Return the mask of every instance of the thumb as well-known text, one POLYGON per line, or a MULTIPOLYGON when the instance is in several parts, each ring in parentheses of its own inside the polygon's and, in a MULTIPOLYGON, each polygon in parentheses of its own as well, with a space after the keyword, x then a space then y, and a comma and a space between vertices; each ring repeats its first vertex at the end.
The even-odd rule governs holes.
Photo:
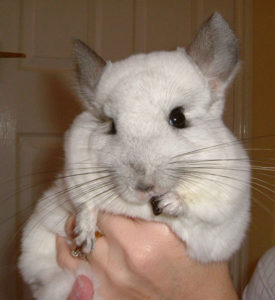
POLYGON ((82 275, 78 276, 74 284, 71 292, 68 298, 68 300, 92 300, 94 292, 93 285, 91 281, 90 281, 87 276, 82 275))

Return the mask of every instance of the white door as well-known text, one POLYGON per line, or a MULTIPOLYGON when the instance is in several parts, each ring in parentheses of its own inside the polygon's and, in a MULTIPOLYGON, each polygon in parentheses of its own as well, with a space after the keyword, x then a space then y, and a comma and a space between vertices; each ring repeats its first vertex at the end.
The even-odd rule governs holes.
MULTIPOLYGON (((64 132, 81 109, 73 90, 71 50, 71 38, 79 38, 86 42, 106 59, 115 60, 123 58, 133 53, 167 49, 173 49, 179 46, 187 45, 201 22, 210 16, 213 11, 220 11, 239 35, 243 47, 247 47, 247 24, 241 21, 247 10, 242 1, 163 0, 73 0, 0 0, 0 52, 21 52, 26 54, 27 58, 0 58, 0 232, 0 299, 31 299, 27 289, 22 284, 20 276, 16 276, 16 256, 19 250, 18 246, 21 224, 25 221, 38 197, 62 166, 63 159, 62 146, 62 137, 64 132)), ((249 88, 248 83, 242 84, 248 73, 246 69, 239 77, 237 83, 230 93, 225 118, 228 125, 239 135, 243 133, 246 119, 242 107, 245 102, 244 91, 249 88)), ((239 282, 239 266, 235 264, 235 280, 239 282)), ((245 60, 249 59, 249 52, 245 52, 245 60)))

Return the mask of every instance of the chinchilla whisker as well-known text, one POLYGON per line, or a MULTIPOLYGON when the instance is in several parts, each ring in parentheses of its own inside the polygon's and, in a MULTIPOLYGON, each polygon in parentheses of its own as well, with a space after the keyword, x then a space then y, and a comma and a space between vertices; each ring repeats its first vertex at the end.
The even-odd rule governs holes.
MULTIPOLYGON (((265 190, 273 194, 275 194, 275 190, 270 188, 265 185, 264 185, 261 183, 256 182, 255 179, 252 179, 251 182, 251 188, 259 192, 261 191, 255 188, 255 186, 256 186, 265 190)), ((275 202, 275 200, 271 198, 268 198, 273 202, 275 202)), ((266 194, 263 194, 262 190, 261 192, 264 196, 266 194)))
MULTIPOLYGON (((192 189, 192 184, 196 183, 195 184, 195 186, 198 185, 202 188, 204 189, 204 183, 198 180, 195 180, 200 176, 185 176, 186 180, 187 178, 186 182, 184 179, 184 181, 180 181, 180 186, 184 187, 191 191, 191 192, 196 193, 194 189, 193 187, 192 189), (190 184, 191 182, 191 186, 190 184)), ((212 192, 213 191, 209 191, 210 195, 212 192)))
MULTIPOLYGON (((44 180, 44 181, 34 184, 27 185, 18 189, 18 190, 11 194, 6 198, 1 200, 1 201, 5 201, 5 202, 13 197, 17 196, 20 193, 27 191, 43 184, 50 183, 53 181, 51 180, 44 180)), ((27 210, 32 209, 33 205, 32 204, 22 209, 18 212, 11 216, 1 221, 0 220, 0 225, 4 224, 4 223, 13 218, 17 216, 18 216, 24 212, 29 211, 27 210)), ((61 191, 57 193, 43 198, 45 199, 49 198, 50 199, 61 195, 61 196, 71 190, 71 188, 68 188, 64 191, 61 191)), ((105 176, 94 179, 79 185, 79 187, 86 184, 86 183, 91 182, 99 181, 100 180, 109 177, 110 175, 109 176, 105 176)), ((61 177, 58 179, 62 179, 68 177, 66 176, 61 177)), ((72 188, 73 189, 78 187, 77 185, 73 187, 72 188)))
MULTIPOLYGON (((98 193, 93 196, 93 199, 97 198, 103 195, 108 192, 113 190, 114 188, 114 186, 111 186, 109 189, 105 190, 102 191, 98 193)), ((109 186, 108 184, 107 186, 109 186)))
MULTIPOLYGON (((236 167, 232 167, 222 166, 218 164, 217 165, 209 164, 194 166, 188 166, 188 164, 185 164, 183 167, 190 169, 200 169, 219 170, 223 170, 238 171, 242 171, 247 172, 247 168, 236 167)), ((252 165, 251 169, 253 170, 266 171, 271 172, 275 171, 275 168, 267 166, 268 167, 255 166, 253 167, 252 165)), ((180 166, 179 167, 180 169, 180 166)))
POLYGON ((111 202, 115 201, 113 200, 119 198, 121 195, 118 193, 117 186, 113 185, 112 190, 106 195, 109 195, 110 193, 111 197, 107 197, 106 199, 106 197, 103 199, 105 203, 104 207, 105 206, 108 206, 110 202, 111 202))
MULTIPOLYGON (((272 203, 274 204, 275 202, 274 198, 269 197, 266 193, 262 191, 263 190, 259 189, 264 187, 261 187, 261 186, 254 183, 251 186, 251 190, 260 194, 263 196, 272 203), (256 185, 261 188, 257 188, 256 189, 255 185, 256 185)), ((271 191, 265 188, 263 189, 267 190, 269 192, 271 191)), ((272 193, 274 193, 273 191, 272 193)))
POLYGON ((200 166, 192 167, 188 166, 187 168, 191 170, 216 170, 233 171, 240 171, 240 172, 242 171, 247 172, 247 169, 233 168, 229 168, 221 166, 213 166, 209 165, 211 166, 200 166))
MULTIPOLYGON (((39 186, 45 184, 50 183, 54 180, 52 179, 46 179, 34 184, 29 184, 22 186, 14 192, 5 196, 1 201, 1 202, 6 201, 19 194, 20 193, 39 186)), ((91 175, 101 173, 110 173, 114 171, 110 170, 100 170, 102 171, 89 172, 66 175, 60 175, 55 178, 57 180, 61 180, 65 178, 74 177, 84 175, 91 175)), ((16 178, 17 180, 19 179, 23 179, 23 178, 28 176, 32 176, 34 174, 29 174, 31 175, 24 175, 16 178)), ((36 174, 40 174, 38 175, 44 174, 46 173, 40 172, 36 174)))
MULTIPOLYGON (((211 176, 220 178, 220 177, 232 180, 237 182, 241 182, 246 185, 250 186, 249 182, 244 181, 239 178, 235 178, 235 177, 218 174, 211 173, 207 172, 191 171, 189 172, 192 173, 199 174, 203 176, 204 175, 209 175, 211 176)), ((268 199, 274 202, 274 200, 267 195, 262 191, 254 186, 254 185, 259 186, 262 188, 267 190, 270 191, 266 186, 259 184, 256 182, 252 182, 255 184, 251 186, 251 188, 260 193, 268 199)), ((208 179, 207 177, 203 178, 204 179, 208 179)), ((271 190, 273 194, 275 192, 271 190)), ((184 170, 185 172, 187 171, 185 170, 184 170)))
MULTIPOLYGON (((207 175, 208 177, 209 175, 214 177, 223 178, 229 179, 235 181, 240 181, 240 179, 238 178, 226 175, 212 173, 210 172, 204 172, 191 169, 192 170, 188 170, 189 168, 189 166, 187 170, 185 169, 181 170, 180 168, 172 169, 167 169, 173 172, 176 171, 176 173, 181 175, 181 174, 185 175, 186 173, 189 174, 198 174, 203 176, 207 175), (184 171, 183 172, 183 173, 180 172, 184 171)), ((249 185, 249 181, 242 181, 241 179, 241 183, 242 182, 249 185)), ((211 169, 207 168, 205 169, 207 169, 211 171, 211 169)), ((205 177, 206 180, 208 178, 206 177, 205 177)), ((202 178, 204 179, 204 177, 202 178)))
MULTIPOLYGON (((222 158, 221 160, 210 160, 186 161, 182 161, 170 162, 169 165, 179 165, 179 167, 190 168, 202 168, 200 169, 207 168, 217 169, 234 170, 247 171, 247 169, 243 169, 243 167, 236 166, 234 165, 230 168, 226 166, 221 165, 221 162, 223 162, 222 158)), ((266 171, 271 172, 275 171, 275 167, 268 165, 251 164, 251 169, 253 170, 266 171)), ((225 162, 227 161, 229 160, 225 160, 225 162)), ((233 160, 231 161, 236 161, 234 160, 233 160)))
POLYGON ((73 163, 71 162, 67 164, 67 166, 82 165, 82 164, 84 165, 88 165, 89 167, 96 168, 107 168, 112 167, 109 164, 102 162, 99 164, 93 163, 89 160, 88 159, 85 163, 85 159, 84 161, 78 161, 73 163))
MULTIPOLYGON (((14 239, 20 231, 21 231, 24 226, 26 222, 26 221, 24 222, 20 225, 18 230, 16 232, 14 236, 14 239)), ((43 215, 42 219, 38 220, 40 221, 43 221, 43 218, 45 218, 50 214, 52 210, 49 210, 48 213, 43 215)), ((49 206, 53 206, 53 210, 55 207, 56 203, 48 203, 50 204, 46 207, 49 208, 51 207, 49 206)), ((67 201, 68 201, 66 198, 65 200, 58 204, 58 206, 64 205, 63 204, 67 201)), ((68 191, 66 188, 64 192, 63 190, 62 193, 67 193, 68 191)), ((34 231, 35 227, 39 225, 39 223, 37 223, 33 228, 34 231)), ((54 196, 58 196, 56 192, 54 196)), ((5 219, 4 221, 6 221, 5 219)), ((32 208, 32 205, 31 206, 32 208)), ((29 207, 28 208, 29 210, 29 207)))
POLYGON ((55 179, 60 179, 72 177, 86 175, 103 174, 101 173, 105 174, 108 173, 106 174, 112 173, 112 170, 102 170, 100 171, 95 171, 91 172, 90 170, 90 172, 78 173, 67 174, 62 176, 59 176, 55 179))
MULTIPOLYGON (((14 197, 15 197, 21 193, 22 193, 29 190, 39 186, 43 184, 50 183, 54 180, 44 180, 44 181, 34 184, 24 185, 24 186, 17 189, 16 190, 16 191, 8 195, 8 196, 1 200, 1 202, 4 201, 6 202, 8 200, 14 197)), ((32 208, 33 204, 29 205, 25 208, 21 210, 19 212, 8 218, 3 221, 0 222, 0 225, 7 221, 15 216, 19 215, 24 211, 32 208)))
POLYGON ((56 173, 59 171, 57 170, 48 170, 46 171, 42 171, 30 173, 24 174, 20 176, 11 177, 9 178, 5 178, 5 180, 0 180, 0 184, 3 185, 1 184, 6 184, 10 182, 12 182, 23 179, 29 177, 33 176, 44 175, 56 173))
MULTIPOLYGON (((43 214, 40 219, 38 223, 37 221, 37 224, 34 224, 33 229, 34 230, 43 220, 47 218, 47 217, 51 212, 53 210, 49 209, 52 206, 54 210, 56 207, 56 203, 49 203, 48 207, 47 205, 48 210, 47 213, 43 214)), ((93 200, 94 199, 107 192, 112 189, 109 188, 109 189, 103 191, 93 196, 93 200)), ((82 197, 87 194, 89 194, 89 191, 87 191, 77 195, 78 197, 82 197)), ((66 199, 58 203, 58 207, 63 205, 64 203, 68 201, 68 199, 66 199)), ((60 222, 64 221, 63 219, 55 225, 59 225, 60 222)), ((66 193, 68 192, 67 189, 64 191, 61 192, 66 193)), ((102 187, 98 188, 99 189, 102 187)), ((107 186, 109 186, 108 184, 107 186)))
POLYGON ((126 189, 125 188, 121 191, 118 190, 117 186, 115 186, 114 189, 115 193, 113 193, 111 198, 103 199, 105 200, 103 205, 102 208, 108 210, 108 207, 112 207, 114 200, 118 199, 118 198, 122 197, 122 195, 125 191, 126 189))
POLYGON ((114 186, 111 186, 108 190, 104 191, 105 192, 99 195, 101 198, 100 200, 104 202, 104 205, 102 206, 106 207, 116 199, 120 196, 115 192, 117 189, 117 187, 113 185, 114 186))
MULTIPOLYGON (((94 183, 99 181, 103 179, 111 177, 111 175, 106 175, 108 176, 104 176, 100 177, 84 182, 80 184, 76 184, 75 186, 68 188, 65 189, 53 194, 46 197, 43 198, 49 200, 59 196, 61 196, 73 190, 81 187, 89 183, 94 183)), ((4 224, 4 223, 13 218, 17 216, 30 209, 32 209, 33 205, 31 204, 21 210, 15 214, 4 219, 5 220, 0 221, 0 225, 4 224)), ((21 189, 18 191, 17 191, 15 195, 20 192, 25 191, 21 189)), ((26 189, 32 188, 35 186, 33 185, 29 187, 26 189)), ((50 204, 52 204, 51 202, 50 204)))
MULTIPOLYGON (((86 182, 83 184, 81 184, 81 187, 83 187, 80 191, 75 197, 80 197, 85 196, 91 192, 93 192, 101 189, 107 186, 111 186, 109 185, 114 183, 110 180, 111 176, 109 175, 110 176, 105 176, 100 178, 96 178, 98 179, 95 185, 95 180, 86 182), (107 180, 102 180, 102 179, 106 179, 107 180)), ((97 197, 95 196, 97 195, 93 195, 93 198, 97 197)), ((79 188, 79 186, 76 187, 79 188)), ((72 190, 67 190, 70 191, 72 190)), ((73 188, 75 188, 74 186, 73 188)))
MULTIPOLYGON (((273 178, 274 176, 274 174, 268 174, 265 172, 272 172, 275 170, 268 168, 255 168, 251 167, 252 171, 256 172, 258 173, 254 173, 261 176, 273 178)), ((186 166, 185 166, 181 168, 196 169, 211 169, 215 170, 219 169, 227 171, 226 170, 244 171, 244 172, 248 170, 244 169, 238 168, 232 168, 224 167, 220 168, 213 167, 210 165, 207 166, 209 167, 198 167, 192 168, 194 167, 186 166)))
MULTIPOLYGON (((189 184, 191 183, 191 185, 200 186, 201 189, 205 190, 208 194, 213 195, 214 199, 216 196, 216 195, 212 193, 212 190, 206 190, 206 187, 204 185, 204 181, 200 180, 202 179, 202 177, 198 175, 191 174, 186 176, 185 175, 184 181, 182 180, 180 181, 180 185, 190 190, 195 194, 196 194, 196 191, 195 191, 191 188, 189 184)), ((233 187, 232 185, 228 184, 224 184, 224 182, 219 181, 208 178, 205 179, 208 181, 215 182, 215 184, 219 186, 223 193, 226 192, 225 187, 233 187)), ((240 188, 237 190, 241 190, 240 188)), ((234 188, 236 188, 235 185, 234 188)), ((178 177, 177 179, 179 179, 178 177)))
POLYGON ((274 219, 275 219, 275 214, 270 211, 270 209, 269 209, 260 201, 255 197, 251 197, 252 201, 252 205, 255 204, 262 208, 268 215, 274 219))
POLYGON ((248 158, 227 158, 211 159, 207 159, 189 160, 191 159, 186 160, 182 160, 172 161, 168 163, 171 164, 183 163, 190 164, 196 164, 214 162, 222 162, 235 161, 237 162, 242 161, 254 163, 270 164, 274 164, 275 162, 275 160, 272 158, 263 160, 259 160, 251 159, 247 157, 248 158))
MULTIPOLYGON (((80 196, 85 196, 90 194, 92 192, 99 191, 99 193, 93 195, 92 199, 94 200, 98 198, 102 195, 108 191, 109 191, 109 189, 101 190, 106 187, 110 187, 110 185, 112 189, 111 183, 112 185, 112 182, 110 181, 105 183, 97 187, 91 188, 87 188, 87 190, 84 190, 82 194, 80 196)), ((85 202, 90 201, 90 199, 86 200, 85 201, 85 202)), ((79 195, 78 195, 74 198, 79 197, 79 195)))
MULTIPOLYGON (((181 181, 185 179, 185 178, 186 177, 197 178, 195 179, 200 179, 201 181, 200 183, 202 184, 202 178, 204 180, 205 180, 213 182, 218 183, 222 186, 227 186, 231 188, 237 189, 241 191, 241 188, 236 188, 236 186, 231 185, 222 181, 218 181, 215 177, 215 179, 203 176, 206 173, 199 172, 195 172, 195 175, 194 172, 190 172, 188 175, 188 176, 185 175, 185 176, 183 179, 182 177, 178 177, 179 180, 181 181)), ((215 174, 211 174, 211 176, 213 176, 217 174, 215 174)), ((243 182, 246 183, 248 184, 248 182, 243 182)), ((219 178, 220 176, 217 175, 219 178)), ((209 174, 210 173, 206 174, 209 175, 209 174)))
MULTIPOLYGON (((242 144, 243 140, 235 140, 228 142, 214 145, 207 147, 200 148, 195 150, 191 151, 176 155, 177 156, 172 157, 172 159, 179 157, 196 154, 201 152, 215 150, 220 147, 228 146, 232 146, 236 144, 242 144)), ((274 151, 274 149, 272 148, 244 148, 248 151, 274 151)))
POLYGON ((275 185, 275 184, 271 184, 273 183, 267 181, 254 176, 251 176, 251 178, 252 180, 262 182, 263 186, 265 184, 267 186, 273 187, 274 189, 275 185))
POLYGON ((235 141, 219 144, 214 145, 207 147, 205 147, 190 151, 182 153, 172 157, 172 159, 174 159, 180 157, 191 155, 206 151, 211 150, 209 151, 213 150, 217 149, 216 148, 228 145, 231 145, 236 143, 240 143, 241 142, 237 141, 233 140, 235 141))
MULTIPOLYGON (((251 195, 252 205, 255 204, 257 205, 262 209, 273 219, 275 219, 275 214, 271 212, 269 208, 268 208, 255 197, 257 196, 253 196, 253 194, 251 195)), ((266 196, 267 195, 258 189, 256 189, 252 184, 251 189, 258 192, 264 196, 265 198, 269 198, 267 199, 272 201, 271 202, 275 201, 271 198, 266 196)))
MULTIPOLYGON (((247 159, 222 159, 218 160, 196 160, 198 161, 183 160, 171 162, 170 161, 169 165, 177 165, 185 167, 195 167, 220 166, 227 167, 222 165, 222 163, 233 162, 232 166, 234 167, 238 167, 240 163, 244 162, 248 162, 251 160, 247 159), (235 165, 234 161, 235 162, 237 163, 235 165)), ((262 169, 271 170, 271 171, 275 170, 274 163, 274 162, 265 161, 265 162, 261 161, 253 162, 252 160, 251 164, 251 168, 258 169, 262 169)))
MULTIPOLYGON (((81 183, 61 191, 52 195, 49 196, 52 198, 65 194, 66 194, 74 190, 79 190, 77 189, 82 188, 78 194, 74 197, 80 197, 84 195, 88 194, 91 189, 90 186, 92 186, 94 191, 101 189, 105 184, 106 182, 109 183, 109 181, 104 182, 104 181, 101 182, 102 179, 110 178, 112 176, 103 176, 105 177, 98 178, 81 183), (87 191, 87 193, 85 189, 89 190, 87 191), (97 183, 96 184, 96 185, 93 184, 97 183), (83 188, 84 186, 84 190, 83 188)), ((62 200, 61 204, 65 203, 67 200, 63 201, 62 200)))
MULTIPOLYGON (((201 169, 212 170, 225 170, 225 171, 229 170, 238 171, 242 171, 246 172, 247 171, 246 169, 242 169, 238 168, 239 169, 233 168, 220 168, 214 167, 209 168, 205 167, 195 167, 197 168, 191 167, 192 168, 188 167, 186 168, 191 169, 193 170, 196 169, 203 170, 201 169)), ((252 178, 254 181, 258 181, 257 180, 263 183, 264 184, 266 184, 267 185, 265 186, 263 185, 263 188, 267 189, 269 188, 265 187, 268 185, 272 187, 275 186, 268 181, 262 180, 254 176, 251 176, 251 180, 252 178)), ((260 172, 258 172, 259 175, 267 177, 267 176, 272 178, 275 175, 270 175, 260 172)), ((178 172, 182 172, 181 168, 175 168, 178 172)), ((267 170, 263 170, 266 171, 273 171, 269 169, 267 170)))
MULTIPOLYGON (((54 170, 45 170, 29 173, 18 176, 7 178, 6 177, 3 181, 1 180, 0 179, 0 184, 4 184, 8 183, 12 181, 20 180, 28 177, 35 176, 51 174, 60 172, 60 169, 56 169, 54 170)), ((98 170, 96 171, 90 171, 91 175, 92 174, 103 172, 114 172, 109 168, 105 168, 108 166, 94 166, 88 165, 90 166, 83 168, 85 167, 71 168, 66 168, 66 171, 77 171, 90 169, 98 170)), ((78 174, 81 175, 82 175, 82 173, 78 174)))
MULTIPOLYGON (((220 178, 220 177, 233 180, 239 181, 239 179, 234 177, 218 174, 208 172, 204 172, 191 170, 191 171, 187 169, 188 170, 184 169, 182 171, 179 167, 178 169, 167 169, 175 173, 181 175, 185 175, 186 177, 186 174, 193 176, 195 173, 195 175, 199 175, 203 176, 200 178, 208 180, 209 178, 204 175, 210 176, 209 175, 211 176, 220 178)), ((184 179, 185 178, 181 176, 177 177, 180 179, 184 179)), ((249 184, 248 180, 247 182, 241 181, 247 184, 249 184)))
MULTIPOLYGON (((107 190, 106 190, 101 193, 97 194, 94 196, 92 197, 100 197, 100 199, 99 199, 101 203, 103 209, 105 206, 107 209, 110 204, 116 199, 120 197, 122 197, 121 194, 121 192, 119 191, 117 186, 115 185, 113 180, 110 181, 110 185, 111 187, 107 190)), ((123 189, 122 194, 125 190, 125 187, 124 190, 123 189)))
MULTIPOLYGON (((179 176, 178 177, 178 172, 172 172, 175 170, 171 169, 165 169, 170 172, 166 172, 167 175, 177 180, 178 182, 178 180, 182 183, 180 184, 184 184, 186 179, 187 179, 190 181, 191 178, 193 181, 194 177, 196 179, 201 179, 208 180, 212 182, 215 180, 208 178, 204 178, 204 177, 197 174, 194 174, 194 172, 186 170, 183 170, 183 172, 179 174, 182 176, 179 176), (183 178, 182 174, 183 175, 185 176, 183 178)), ((195 181, 195 182, 200 184, 201 185, 204 183, 201 181, 195 181)))
POLYGON ((244 148, 247 152, 258 151, 268 151, 268 153, 271 153, 269 151, 273 151, 271 152, 275 151, 275 149, 273 148, 252 148, 244 147, 244 148))
POLYGON ((264 176, 270 178, 274 178, 274 174, 267 174, 262 171, 257 171, 257 175, 264 176))
MULTIPOLYGON (((234 186, 232 186, 223 182, 224 181, 218 181, 215 179, 214 179, 207 177, 199 176, 202 174, 196 175, 194 175, 191 171, 189 175, 188 172, 186 172, 188 180, 190 180, 189 177, 194 178, 201 179, 218 183, 221 185, 225 185, 227 186, 237 188, 234 186)), ((260 207, 266 211, 271 217, 275 219, 275 214, 274 214, 267 209, 260 201, 253 196, 251 196, 251 199, 258 203, 260 207)), ((252 186, 251 188, 254 190, 255 190, 273 202, 274 200, 268 196, 260 190, 252 186)), ((175 178, 179 180, 183 180, 183 178, 181 177, 175 176, 175 178)), ((249 183, 247 182, 242 182, 245 184, 249 185, 249 183)), ((202 183, 197 181, 196 184, 200 183, 202 183)), ((209 192, 208 190, 207 192, 209 192)))
MULTIPOLYGON (((78 211, 82 208, 80 207, 87 202, 92 201, 90 200, 95 200, 96 198, 100 198, 100 200, 105 200, 106 197, 109 197, 109 195, 113 196, 111 195, 115 194, 111 192, 116 188, 113 186, 112 185, 109 189, 105 189, 105 190, 100 192, 100 193, 93 195, 93 198, 91 199, 86 200, 78 207, 76 207, 76 211, 78 211), (102 198, 102 196, 105 196, 105 198, 102 198)), ((64 221, 64 219, 62 219, 56 224, 58 225, 62 224, 64 221)), ((81 195, 83 196, 88 195, 89 193, 89 191, 86 191, 86 192, 81 195)), ((110 184, 107 184, 103 187, 107 187, 111 185, 110 184)))
MULTIPOLYGON (((53 197, 59 196, 80 188, 88 188, 90 185, 95 186, 95 190, 101 188, 101 185, 106 181, 102 181, 106 179, 109 180, 110 177, 111 179, 111 175, 104 175, 106 176, 99 177, 83 182, 67 188, 57 193, 52 194, 54 195, 49 195, 50 198, 55 198, 53 197)), ((84 191, 82 190, 81 190, 82 192, 84 191)), ((46 198, 47 200, 47 197, 46 198)))

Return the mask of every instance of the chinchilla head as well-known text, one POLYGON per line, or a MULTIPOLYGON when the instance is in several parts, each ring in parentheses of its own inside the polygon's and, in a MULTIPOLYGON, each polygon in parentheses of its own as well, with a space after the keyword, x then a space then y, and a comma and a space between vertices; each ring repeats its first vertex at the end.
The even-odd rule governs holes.
MULTIPOLYGON (((235 74, 239 63, 239 52, 237 39, 227 24, 219 14, 215 13, 201 28, 187 50, 182 48, 175 51, 133 55, 124 60, 113 63, 105 61, 86 45, 78 40, 74 43, 80 94, 87 111, 77 120, 68 136, 67 155, 70 162, 90 161, 92 165, 108 170, 115 190, 123 198, 128 201, 142 203, 149 200, 152 196, 161 195, 170 191, 181 182, 188 181, 195 171, 195 162, 218 161, 228 166, 229 162, 228 158, 233 159, 243 153, 239 145, 231 143, 234 139, 222 122, 225 91, 235 74)), ((202 185, 203 176, 197 175, 191 179, 198 190, 202 185)), ((204 181, 203 189, 206 189, 204 181)))

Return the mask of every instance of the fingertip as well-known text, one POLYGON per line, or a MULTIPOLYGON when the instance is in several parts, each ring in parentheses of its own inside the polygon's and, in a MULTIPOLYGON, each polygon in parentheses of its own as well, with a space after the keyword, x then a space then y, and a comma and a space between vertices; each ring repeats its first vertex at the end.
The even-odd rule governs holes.
POLYGON ((74 284, 71 292, 69 296, 68 300, 92 300, 94 294, 94 290, 93 285, 89 278, 83 275, 79 275, 81 276, 78 276, 74 284))

